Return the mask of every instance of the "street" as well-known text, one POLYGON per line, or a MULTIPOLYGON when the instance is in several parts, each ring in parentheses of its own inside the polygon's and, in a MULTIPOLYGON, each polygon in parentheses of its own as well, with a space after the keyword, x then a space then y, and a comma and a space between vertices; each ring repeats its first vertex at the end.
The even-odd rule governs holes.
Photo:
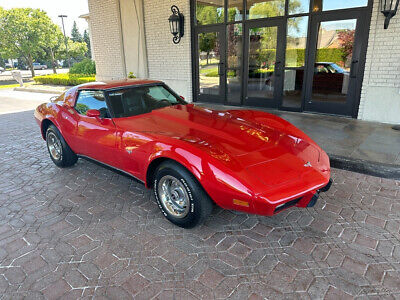
POLYGON ((0 89, 0 115, 5 114, 31 110, 35 109, 41 103, 49 101, 50 97, 55 96, 55 94, 25 92, 13 91, 13 89, 0 89))
MULTIPOLYGON (((0 74, 0 82, 2 81, 6 81, 13 80, 13 78, 11 74, 12 71, 5 71, 1 73, 0 74)), ((53 71, 50 67, 49 69, 43 70, 35 70, 35 74, 36 76, 43 75, 53 74, 53 71)), ((31 78, 31 71, 29 70, 19 70, 21 73, 23 78, 31 78)), ((70 70, 68 68, 65 68, 61 69, 57 69, 57 73, 66 73, 70 70)))
POLYGON ((198 299, 226 298, 239 299, 299 299, 344 299, 356 297, 396 298, 400 297, 400 182, 336 169, 332 169, 333 187, 326 193, 322 194, 315 207, 306 209, 292 208, 269 218, 216 208, 204 225, 187 231, 169 223, 160 212, 151 191, 129 178, 82 159, 75 166, 65 169, 57 168, 50 159, 39 128, 34 120, 32 108, 52 95, 0 91, 1 107, 0 131, 0 299, 41 298, 51 299, 104 297, 115 299, 151 299, 155 298, 198 299))

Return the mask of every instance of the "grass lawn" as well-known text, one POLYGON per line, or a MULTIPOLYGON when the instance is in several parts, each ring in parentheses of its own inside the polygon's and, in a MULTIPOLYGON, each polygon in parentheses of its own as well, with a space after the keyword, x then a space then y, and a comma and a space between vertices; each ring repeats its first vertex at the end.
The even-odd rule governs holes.
MULTIPOLYGON (((0 85, 0 89, 13 88, 21 86, 17 83, 15 84, 11 84, 1 85, 1 82, 0 85)), ((23 86, 28 86, 34 84, 33 82, 28 82, 23 84, 25 85, 23 86)))
MULTIPOLYGON (((220 62, 219 59, 214 58, 210 58, 208 61, 208 65, 217 64, 220 62)), ((205 66, 207 65, 207 61, 206 59, 202 59, 201 61, 200 59, 200 64, 201 66, 205 66)))
POLYGON ((12 88, 17 87, 20 85, 18 84, 10 84, 8 85, 0 85, 0 89, 12 88))

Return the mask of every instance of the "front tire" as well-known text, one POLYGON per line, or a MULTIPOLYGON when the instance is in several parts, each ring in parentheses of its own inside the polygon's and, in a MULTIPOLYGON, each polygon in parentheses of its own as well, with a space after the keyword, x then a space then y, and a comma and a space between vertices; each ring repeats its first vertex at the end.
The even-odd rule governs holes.
POLYGON ((191 228, 203 222, 211 213, 213 206, 213 202, 190 172, 182 166, 176 163, 168 161, 161 164, 157 169, 153 185, 156 200, 160 209, 166 218, 175 225, 185 228, 191 228))
POLYGON ((55 165, 61 168, 69 167, 75 164, 77 160, 77 156, 71 149, 66 142, 59 131, 54 125, 50 125, 46 132, 46 140, 47 146, 50 156, 55 165))

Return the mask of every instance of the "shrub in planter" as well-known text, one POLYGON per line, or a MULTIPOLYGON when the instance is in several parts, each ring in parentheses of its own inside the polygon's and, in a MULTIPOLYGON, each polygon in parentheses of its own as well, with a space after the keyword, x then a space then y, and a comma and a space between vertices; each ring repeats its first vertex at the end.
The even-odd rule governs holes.
POLYGON ((69 73, 72 74, 85 74, 89 75, 96 74, 95 62, 90 59, 85 59, 78 63, 75 63, 70 69, 69 73))
POLYGON ((95 81, 95 76, 93 75, 79 74, 71 74, 68 73, 64 74, 55 74, 40 76, 35 76, 33 80, 37 83, 46 84, 60 85, 69 86, 73 86, 81 84, 95 81))

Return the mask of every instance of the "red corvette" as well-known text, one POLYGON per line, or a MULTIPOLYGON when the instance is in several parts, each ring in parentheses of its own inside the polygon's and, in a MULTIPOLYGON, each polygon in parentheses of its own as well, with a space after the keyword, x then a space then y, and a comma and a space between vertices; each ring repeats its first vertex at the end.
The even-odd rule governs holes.
POLYGON ((187 228, 192 227, 204 220, 211 211, 214 203, 224 208, 262 215, 273 215, 293 206, 310 207, 314 205, 320 192, 326 191, 331 186, 329 158, 326 153, 304 133, 283 119, 268 113, 249 110, 236 110, 218 111, 187 103, 162 82, 147 80, 128 80, 115 82, 95 82, 74 87, 51 102, 40 105, 34 113, 53 162, 60 167, 68 167, 74 165, 79 157, 88 158, 128 174, 143 182, 147 188, 153 188, 158 205, 165 216, 176 225, 187 228))

